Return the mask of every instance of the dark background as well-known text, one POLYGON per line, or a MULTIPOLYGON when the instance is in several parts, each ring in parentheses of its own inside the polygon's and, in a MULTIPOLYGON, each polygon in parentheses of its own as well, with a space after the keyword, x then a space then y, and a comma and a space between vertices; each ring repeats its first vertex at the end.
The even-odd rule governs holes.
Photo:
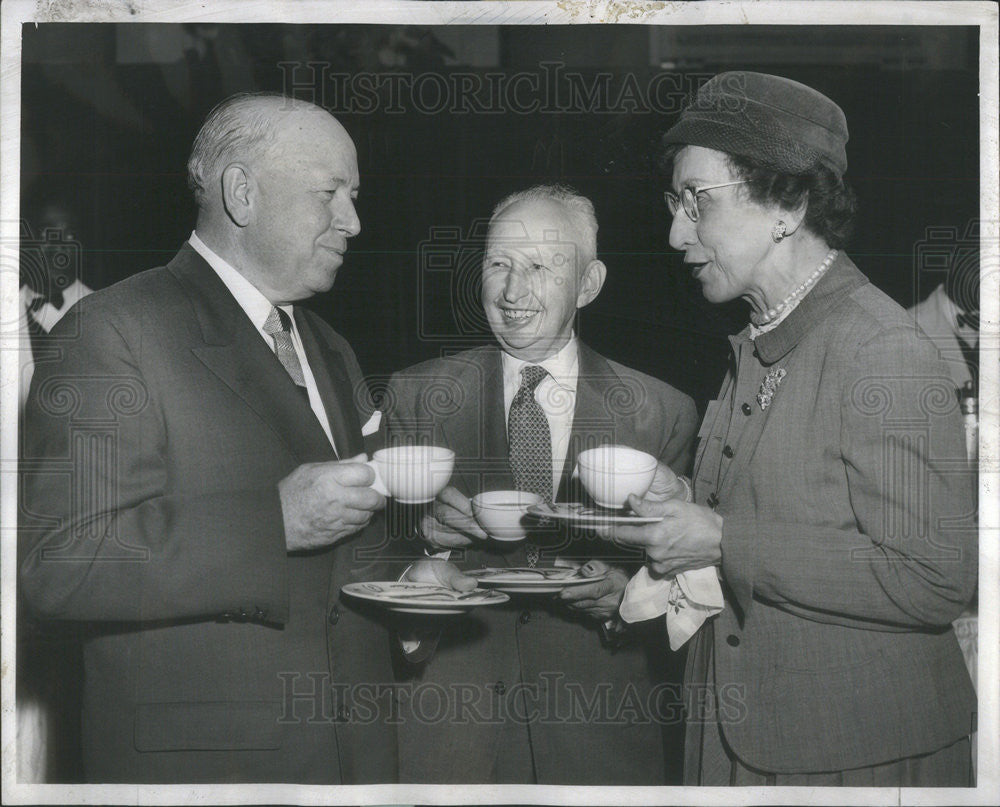
MULTIPOLYGON (((729 26, 651 29, 647 26, 540 26, 421 28, 381 25, 40 25, 23 28, 22 141, 22 216, 30 224, 40 204, 55 197, 74 208, 80 220, 83 280, 95 289, 168 260, 193 228, 195 213, 185 182, 185 164, 194 134, 210 106, 236 90, 287 90, 288 69, 279 64, 323 63, 316 72, 381 75, 540 73, 542 63, 558 63, 587 80, 607 81, 611 100, 626 80, 644 88, 657 75, 670 71, 687 90, 722 69, 747 69, 784 75, 818 88, 843 107, 851 132, 848 175, 860 197, 857 233, 849 253, 875 283, 907 307, 932 289, 917 269, 915 254, 929 227, 966 227, 979 215, 978 55, 976 29, 959 27, 835 27, 729 26), (211 40, 209 55, 197 63, 171 42, 211 40)), ((521 112, 508 108, 480 114, 422 110, 403 93, 403 106, 337 114, 357 142, 362 183, 359 211, 363 226, 331 292, 308 303, 351 341, 367 374, 379 377, 417 361, 488 340, 476 300, 476 220, 485 219, 501 196, 543 180, 568 182, 594 201, 600 225, 599 251, 610 272, 600 298, 582 314, 578 331, 598 351, 665 380, 695 397, 700 408, 714 395, 724 371, 728 335, 746 322, 746 305, 708 306, 667 242, 668 219, 654 157, 658 138, 677 115, 597 102, 556 111, 521 112), (428 264, 430 252, 445 263, 428 264)), ((330 89, 293 72, 299 97, 330 89)))

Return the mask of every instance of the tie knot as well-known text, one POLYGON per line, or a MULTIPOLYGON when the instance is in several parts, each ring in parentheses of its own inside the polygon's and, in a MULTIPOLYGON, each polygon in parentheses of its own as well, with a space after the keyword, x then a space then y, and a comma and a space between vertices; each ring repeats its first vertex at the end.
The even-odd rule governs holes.
POLYGON ((522 368, 522 389, 526 389, 529 392, 533 392, 542 381, 548 376, 548 372, 542 367, 537 365, 529 365, 522 368))
POLYGON ((957 323, 959 327, 970 327, 978 330, 979 326, 979 312, 959 312, 956 317, 957 323))
POLYGON ((277 307, 273 307, 263 326, 263 330, 270 335, 281 332, 291 332, 291 319, 285 311, 277 307))

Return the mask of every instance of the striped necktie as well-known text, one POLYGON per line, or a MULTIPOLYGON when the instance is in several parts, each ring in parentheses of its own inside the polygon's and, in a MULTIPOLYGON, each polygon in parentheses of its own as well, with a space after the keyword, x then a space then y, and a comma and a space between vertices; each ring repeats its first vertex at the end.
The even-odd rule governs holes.
POLYGON ((291 320, 287 313, 278 307, 273 307, 264 324, 263 330, 270 335, 273 341, 276 356, 284 367, 295 384, 308 394, 302 367, 294 347, 291 334, 291 320))

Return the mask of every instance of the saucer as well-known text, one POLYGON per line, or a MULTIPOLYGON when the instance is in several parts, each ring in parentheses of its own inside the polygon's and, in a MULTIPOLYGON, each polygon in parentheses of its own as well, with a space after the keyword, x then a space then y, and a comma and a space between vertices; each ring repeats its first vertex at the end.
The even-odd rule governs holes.
POLYGON ((480 588, 470 592, 460 592, 432 583, 384 581, 348 583, 340 589, 349 596, 376 603, 396 612, 423 614, 454 614, 467 612, 481 606, 498 605, 508 601, 509 597, 499 592, 480 588))

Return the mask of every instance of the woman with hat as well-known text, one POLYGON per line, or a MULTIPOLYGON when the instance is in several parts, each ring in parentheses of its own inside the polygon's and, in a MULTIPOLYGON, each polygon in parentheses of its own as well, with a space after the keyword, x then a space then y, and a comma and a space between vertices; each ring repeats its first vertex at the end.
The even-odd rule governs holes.
POLYGON ((854 197, 844 179, 848 133, 843 111, 828 98, 807 86, 774 75, 726 72, 709 81, 664 138, 673 174, 665 198, 673 219, 669 235, 708 299, 719 304, 740 297, 750 304, 750 324, 732 339, 731 363, 717 400, 708 403, 688 501, 630 501, 637 514, 664 516, 657 524, 614 529, 616 540, 646 548, 648 565, 629 585, 621 613, 666 613, 671 635, 679 614, 703 623, 691 639, 687 665, 688 725, 685 765, 686 784, 891 786, 970 785, 969 738, 975 722, 975 695, 950 624, 971 597, 977 576, 977 541, 958 401, 932 343, 918 334, 904 310, 870 283, 843 251, 854 212, 854 197))

